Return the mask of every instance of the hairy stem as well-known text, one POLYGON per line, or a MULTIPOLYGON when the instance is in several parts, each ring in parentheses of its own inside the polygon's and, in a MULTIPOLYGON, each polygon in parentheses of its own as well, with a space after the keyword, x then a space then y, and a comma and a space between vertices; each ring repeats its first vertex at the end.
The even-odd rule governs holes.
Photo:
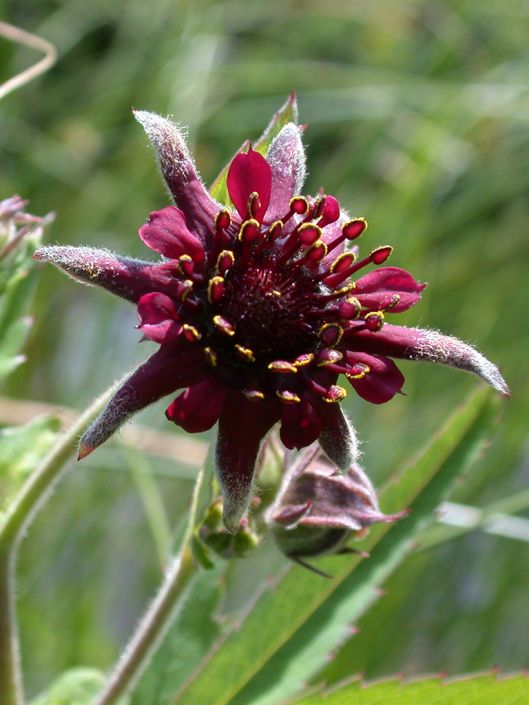
POLYGON ((61 473, 65 464, 76 447, 80 433, 96 416, 114 391, 114 386, 99 397, 92 404, 67 431, 61 435, 55 445, 23 486, 8 509, 0 528, 0 705, 22 705, 22 680, 20 664, 15 607, 15 594, 14 587, 16 562, 19 543, 37 511, 41 507, 61 473))
MULTIPOLYGON (((103 690, 92 705, 114 705, 120 697, 130 691, 147 665, 150 657, 168 630, 177 611, 183 602, 183 597, 191 579, 196 574, 196 566, 191 548, 191 544, 197 512, 204 499, 206 468, 199 472, 194 488, 186 529, 178 555, 174 558, 169 568, 156 596, 144 615, 103 690)), ((206 462, 207 469, 211 463, 206 462)))
POLYGON ((3 551, 0 557, 0 702, 4 705, 23 705, 22 687, 19 664, 17 628, 14 612, 13 566, 14 562, 14 550, 3 551))
POLYGON ((142 619, 135 633, 118 662, 116 667, 104 689, 93 705, 113 705, 122 696, 128 692, 138 679, 152 654, 170 626, 180 600, 196 569, 191 551, 187 541, 177 558, 175 558, 158 593, 142 619))

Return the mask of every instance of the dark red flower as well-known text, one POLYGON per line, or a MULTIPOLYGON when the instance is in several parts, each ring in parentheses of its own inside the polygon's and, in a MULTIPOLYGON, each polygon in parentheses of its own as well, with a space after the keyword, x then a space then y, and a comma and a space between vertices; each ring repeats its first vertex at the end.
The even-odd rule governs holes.
POLYGON ((402 268, 384 266, 392 247, 378 247, 361 259, 352 243, 367 228, 363 218, 349 218, 332 195, 301 196, 305 164, 300 128, 292 122, 282 127, 264 156, 250 147, 234 156, 227 174, 227 188, 234 209, 215 202, 202 183, 179 130, 169 121, 151 113, 135 112, 155 149, 164 178, 177 204, 152 213, 138 233, 145 244, 165 258, 154 262, 137 261, 92 248, 44 247, 37 254, 38 259, 49 261, 84 283, 96 284, 137 304, 142 335, 161 347, 127 379, 83 437, 79 454, 83 457, 107 439, 132 413, 179 389, 185 389, 167 408, 166 417, 190 432, 206 431, 218 421, 217 469, 224 496, 225 523, 236 531, 251 494, 255 463, 263 437, 279 421, 281 438, 287 448, 303 448, 318 439, 327 455, 344 470, 355 460, 355 436, 339 405, 347 390, 336 384, 341 373, 359 395, 372 403, 385 403, 401 390, 405 378, 390 358, 433 360, 474 372, 505 394, 508 390, 498 370, 472 347, 436 332, 399 327, 385 322, 386 317, 403 311, 417 303, 424 287, 402 268))

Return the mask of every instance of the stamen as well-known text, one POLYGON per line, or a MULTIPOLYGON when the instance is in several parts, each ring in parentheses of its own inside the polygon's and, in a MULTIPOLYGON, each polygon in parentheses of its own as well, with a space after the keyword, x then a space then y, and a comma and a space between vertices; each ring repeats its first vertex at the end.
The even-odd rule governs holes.
POLYGON ((251 242, 255 240, 259 237, 260 231, 260 223, 256 220, 252 218, 247 220, 242 223, 238 235, 238 239, 243 242, 251 242))
POLYGON ((210 347, 205 347, 204 349, 204 353, 206 360, 207 363, 212 367, 216 367, 218 364, 218 356, 216 352, 210 347))
POLYGON ((367 313, 364 318, 366 328, 372 332, 378 332, 383 327, 384 321, 384 315, 383 311, 376 311, 367 313))
POLYGON ((302 223, 297 229, 297 234, 300 241, 305 245, 311 245, 322 238, 323 232, 321 228, 313 223, 302 223))
POLYGON ((303 196, 294 196, 289 203, 289 209, 292 214, 304 215, 308 212, 309 208, 309 204, 307 199, 303 196))
POLYGON ((217 257, 216 268, 221 275, 225 274, 233 265, 235 260, 235 257, 232 251, 228 250, 222 250, 217 257))
POLYGON ((389 246, 382 246, 372 251, 369 256, 370 261, 378 265, 381 264, 387 260, 393 251, 393 247, 389 246))
POLYGON ((219 332, 223 333, 223 334, 231 337, 235 334, 235 330, 231 323, 221 316, 216 314, 212 319, 215 326, 219 332))
POLYGON ((337 385, 332 385, 327 388, 313 380, 309 379, 309 384, 313 391, 323 398, 324 401, 331 403, 339 402, 347 395, 347 391, 344 388, 337 385))
POLYGON ((288 390, 277 390, 276 393, 277 397, 285 404, 294 404, 301 403, 301 398, 295 393, 288 390))
POLYGON ((248 212, 249 218, 254 218, 260 209, 261 208, 261 204, 258 192, 252 192, 249 197, 248 202, 248 212))
POLYGON ((265 399, 264 393, 258 390, 250 389, 243 389, 242 394, 250 401, 260 401, 265 399))
POLYGON ((217 230, 224 230, 228 228, 231 223, 231 215, 229 211, 224 209, 217 214, 215 223, 217 230))
POLYGON ((182 328, 185 338, 190 342, 198 342, 202 337, 202 335, 196 327, 189 324, 183 324, 182 328))
POLYGON ((339 314, 342 319, 350 320, 358 318, 361 310, 361 305, 357 298, 353 297, 349 297, 344 301, 340 303, 338 308, 339 314))
POLYGON ((347 395, 347 390, 340 386, 336 385, 333 385, 326 390, 326 394, 323 398, 325 402, 332 403, 336 403, 342 401, 347 395))
POLYGON ((315 209, 314 217, 319 218, 318 225, 323 228, 327 225, 337 221, 340 216, 340 206, 338 200, 333 196, 324 195, 317 203, 315 209))
POLYGON ((381 311, 388 312, 393 308, 399 303, 401 298, 399 294, 393 294, 391 297, 390 301, 386 304, 384 303, 380 308, 381 311))
POLYGON ((330 273, 338 273, 342 272, 350 267, 354 262, 356 258, 353 253, 343 253, 336 258, 332 263, 330 267, 330 273))
POLYGON ((348 240, 353 240, 357 238, 367 229, 368 225, 366 218, 355 218, 345 223, 342 227, 342 232, 348 240))
POLYGON ((283 232, 283 225, 282 221, 278 220, 273 222, 269 227, 266 237, 267 242, 272 242, 282 236, 283 232))
POLYGON ((343 335, 344 331, 342 327, 336 323, 326 323, 320 328, 319 332, 319 336, 326 346, 333 347, 339 343, 343 335))
POLYGON ((371 263, 379 265, 386 261, 391 254, 393 249, 391 246, 382 246, 374 250, 365 258, 352 265, 348 268, 338 273, 332 274, 323 278, 326 285, 332 288, 359 270, 371 263))
POLYGON ((241 358, 247 362, 255 362, 255 356, 253 351, 238 344, 235 344, 236 351, 241 358))
POLYGON ((214 276, 209 280, 208 285, 208 299, 210 303, 217 303, 221 300, 225 290, 224 278, 220 276, 214 276))
POLYGON ((268 369, 274 373, 287 374, 293 374, 298 372, 297 367, 293 364, 287 361, 281 360, 276 360, 268 364, 268 369))
POLYGON ((193 280, 187 279, 182 282, 178 282, 176 291, 175 298, 180 301, 185 301, 191 292, 193 288, 193 280))
POLYGON ((194 263, 192 258, 186 254, 182 254, 178 259, 178 263, 177 267, 180 272, 185 276, 190 277, 194 274, 194 263))
POLYGON ((317 367, 324 367, 335 364, 339 362, 343 359, 343 355, 340 351, 326 348, 320 351, 318 355, 318 360, 317 367))
POLYGON ((314 353, 306 353, 302 354, 295 359, 292 364, 297 368, 302 367, 311 363, 315 359, 314 353))
POLYGON ((350 380, 358 380, 363 378, 372 370, 369 366, 363 363, 356 363, 345 372, 346 378, 350 380))

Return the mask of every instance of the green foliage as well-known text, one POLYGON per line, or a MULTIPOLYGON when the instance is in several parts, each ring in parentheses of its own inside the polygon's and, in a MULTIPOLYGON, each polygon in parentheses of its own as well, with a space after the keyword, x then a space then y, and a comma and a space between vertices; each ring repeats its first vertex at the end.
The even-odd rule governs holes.
MULTIPOLYGON (((21 354, 21 350, 26 340, 33 321, 27 314, 28 309, 34 286, 34 277, 30 275, 34 265, 32 255, 40 241, 40 237, 34 234, 25 239, 16 247, 15 251, 6 257, 0 258, 0 382, 4 379, 24 361, 26 357, 21 354)), ((1 235, 2 225, 0 222, 0 250, 3 243, 1 235)))
POLYGON ((264 592, 241 627, 225 637, 209 655, 192 679, 188 679, 178 698, 179 705, 191 704, 202 698, 212 705, 224 705, 228 703, 260 705, 276 703, 300 689, 306 680, 325 665, 329 653, 345 640, 354 622, 377 598, 377 589, 412 549, 414 538, 433 517, 433 512, 488 438, 497 415, 496 401, 488 390, 482 389, 452 416, 421 456, 390 484, 381 497, 383 509, 392 512, 410 507, 410 516, 393 526, 381 525, 372 528, 369 537, 359 547, 372 553, 369 559, 333 557, 319 560, 316 566, 334 576, 329 581, 296 567, 287 571, 273 589, 264 592))
POLYGON ((210 570, 201 573, 192 581, 187 595, 184 600, 178 615, 172 624, 170 630, 161 647, 153 657, 133 692, 132 705, 169 705, 173 700, 175 685, 185 682, 193 671, 199 666, 204 656, 220 635, 220 627, 214 617, 222 592, 219 582, 224 568, 218 565, 215 570, 210 570))
POLYGON ((51 417, 41 417, 24 426, 0 429, 0 512, 4 512, 17 491, 30 474, 34 471, 40 461, 44 457, 55 441, 60 425, 59 419, 51 417))
POLYGON ((316 694, 295 701, 292 705, 364 705, 383 705, 389 702, 398 702, 407 705, 422 705, 435 702, 435 705, 486 705, 517 705, 529 697, 529 680, 526 675, 514 675, 503 677, 495 675, 480 674, 473 676, 468 676, 451 681, 446 681, 436 677, 421 679, 411 682, 394 679, 372 684, 365 684, 357 681, 347 685, 343 685, 331 691, 316 694))
MULTIPOLYGON (((29 705, 90 705, 100 689, 105 680, 105 674, 94 669, 84 668, 75 668, 66 672, 59 677, 46 692, 38 696, 29 703, 29 705)), ((128 705, 130 699, 126 698, 122 698, 117 701, 115 705, 128 705)))

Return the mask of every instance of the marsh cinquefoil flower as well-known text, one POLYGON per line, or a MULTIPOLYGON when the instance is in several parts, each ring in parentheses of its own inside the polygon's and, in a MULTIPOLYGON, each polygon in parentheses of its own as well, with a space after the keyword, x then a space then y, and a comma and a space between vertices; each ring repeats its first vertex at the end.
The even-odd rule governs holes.
POLYGON ((336 383, 341 374, 362 398, 377 404, 387 401, 400 391, 405 379, 391 358, 436 361, 476 373, 504 394, 508 390, 497 368, 470 346, 434 331, 396 326, 385 321, 417 303, 424 288, 404 269, 382 265, 392 252, 389 246, 378 247, 359 259, 356 246, 349 245, 365 231, 365 220, 347 216, 333 195, 301 196, 306 164, 299 126, 290 122, 278 130, 265 156, 248 146, 233 158, 226 178, 231 207, 217 203, 203 185, 180 131, 173 123, 153 113, 135 112, 156 152, 163 176, 176 204, 152 213, 138 233, 143 242, 163 258, 155 262, 133 260, 104 250, 67 246, 43 247, 36 258, 51 262, 78 280, 100 286, 136 304, 143 336, 160 345, 158 351, 128 377, 81 440, 80 457, 84 457, 114 433, 132 414, 163 397, 183 389, 166 410, 167 418, 190 432, 202 432, 219 422, 216 458, 218 476, 224 496, 224 521, 235 532, 249 501, 260 442, 278 421, 282 442, 289 448, 302 448, 318 440, 331 461, 345 471, 355 461, 355 435, 339 405, 347 390, 336 383))

